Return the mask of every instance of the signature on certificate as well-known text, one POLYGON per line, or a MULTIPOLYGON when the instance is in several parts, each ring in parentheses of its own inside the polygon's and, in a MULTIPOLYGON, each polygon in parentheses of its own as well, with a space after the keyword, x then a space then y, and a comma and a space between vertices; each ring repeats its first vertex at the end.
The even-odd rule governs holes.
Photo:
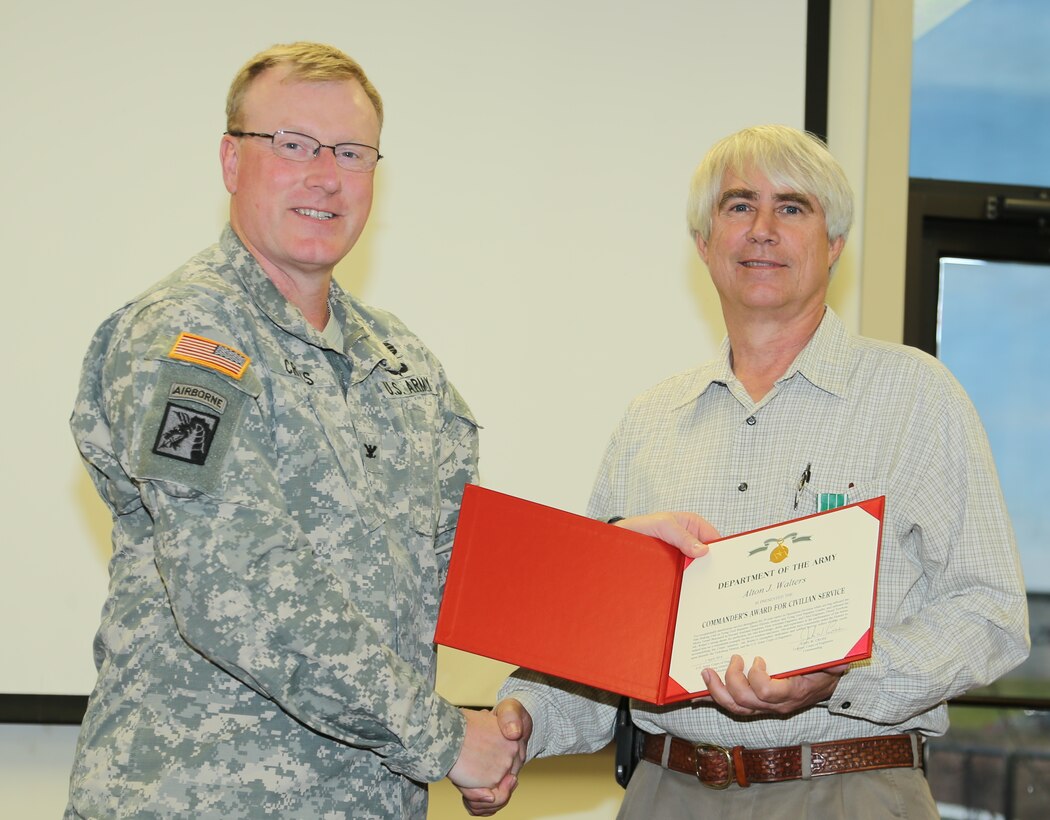
POLYGON ((801 629, 796 647, 797 650, 809 650, 817 648, 824 645, 829 641, 832 634, 838 630, 834 624, 829 622, 813 624, 801 629))

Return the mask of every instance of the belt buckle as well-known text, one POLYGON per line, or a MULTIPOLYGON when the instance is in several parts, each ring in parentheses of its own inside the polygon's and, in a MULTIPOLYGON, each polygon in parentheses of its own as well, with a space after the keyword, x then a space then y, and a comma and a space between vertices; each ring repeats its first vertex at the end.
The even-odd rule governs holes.
POLYGON ((719 790, 727 789, 732 781, 734 769, 731 751, 727 748, 711 744, 694 744, 694 765, 695 775, 704 787, 719 790), (713 752, 724 756, 726 763, 726 775, 724 781, 708 782, 703 779, 700 761, 702 752, 713 752))

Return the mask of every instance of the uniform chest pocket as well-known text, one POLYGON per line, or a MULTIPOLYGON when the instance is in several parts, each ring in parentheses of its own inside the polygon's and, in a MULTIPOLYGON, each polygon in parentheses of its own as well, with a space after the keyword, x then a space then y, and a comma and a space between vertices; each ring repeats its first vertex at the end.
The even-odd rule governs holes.
POLYGON ((386 396, 380 408, 372 407, 360 408, 355 414, 354 423, 362 449, 363 463, 377 504, 383 508, 387 517, 407 517, 409 526, 418 533, 429 536, 435 533, 440 503, 438 479, 437 439, 441 424, 438 412, 437 397, 429 392, 395 397, 386 396))
MULTIPOLYGON (((293 474, 305 460, 315 460, 318 452, 321 427, 314 408, 311 393, 317 385, 305 382, 301 371, 289 372, 284 368, 284 362, 270 362, 269 397, 269 408, 272 415, 272 428, 275 446, 279 458, 283 463, 291 459, 295 464, 283 464, 283 469, 293 474)), ((290 368, 296 367, 289 361, 285 360, 290 368)))
POLYGON ((333 550, 339 551, 359 539, 377 524, 375 511, 369 501, 371 495, 356 456, 357 445, 352 418, 334 374, 324 362, 293 361, 289 358, 270 357, 265 412, 269 414, 267 427, 272 438, 278 476, 286 495, 286 503, 316 552, 327 555, 333 550))

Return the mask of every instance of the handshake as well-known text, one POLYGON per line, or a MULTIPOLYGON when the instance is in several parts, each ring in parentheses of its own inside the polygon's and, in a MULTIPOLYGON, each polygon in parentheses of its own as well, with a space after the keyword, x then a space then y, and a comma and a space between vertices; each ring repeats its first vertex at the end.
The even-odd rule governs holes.
MULTIPOLYGON (((505 698, 490 711, 462 710, 466 718, 466 734, 459 758, 447 776, 462 794, 465 807, 471 816, 492 816, 507 804, 517 784, 517 775, 526 760, 527 745, 533 730, 532 718, 520 702, 512 698, 505 698)), ((703 555, 708 550, 704 542, 719 537, 713 527, 699 516, 687 513, 658 513, 619 520, 616 525, 660 538, 692 557, 703 555)))
POLYGON ((463 795, 463 801, 468 813, 473 816, 491 816, 507 804, 517 784, 517 775, 526 760, 527 745, 532 729, 532 719, 527 711, 516 699, 505 699, 497 704, 492 711, 461 709, 466 719, 466 734, 460 754, 448 777, 463 795))

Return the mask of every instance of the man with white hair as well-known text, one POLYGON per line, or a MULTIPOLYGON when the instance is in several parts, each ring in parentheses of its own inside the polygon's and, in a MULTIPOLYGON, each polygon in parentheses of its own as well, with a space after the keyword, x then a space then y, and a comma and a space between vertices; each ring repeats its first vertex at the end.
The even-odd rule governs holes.
MULTIPOLYGON (((688 204, 689 229, 720 296, 728 336, 715 360, 660 383, 632 401, 608 445, 589 504, 588 515, 604 520, 662 509, 698 512, 722 535, 743 532, 840 504, 887 496, 871 659, 783 679, 771 679, 761 658, 733 657, 726 670, 703 670, 710 695, 695 702, 659 707, 633 700, 630 713, 640 732, 641 757, 621 807, 620 818, 813 818, 938 817, 922 768, 923 739, 948 730, 947 700, 998 677, 1022 661, 1029 651, 1025 590, 1013 534, 984 430, 961 386, 937 360, 915 349, 853 336, 825 303, 831 271, 843 249, 852 219, 852 195, 842 169, 818 139, 790 127, 764 126, 745 129, 715 144, 694 174, 688 204)), ((599 750, 612 740, 618 697, 521 669, 505 682, 496 712, 507 738, 528 741, 527 758, 599 750)), ((510 789, 491 795, 466 790, 465 801, 472 813, 488 816, 510 799, 510 789)))

